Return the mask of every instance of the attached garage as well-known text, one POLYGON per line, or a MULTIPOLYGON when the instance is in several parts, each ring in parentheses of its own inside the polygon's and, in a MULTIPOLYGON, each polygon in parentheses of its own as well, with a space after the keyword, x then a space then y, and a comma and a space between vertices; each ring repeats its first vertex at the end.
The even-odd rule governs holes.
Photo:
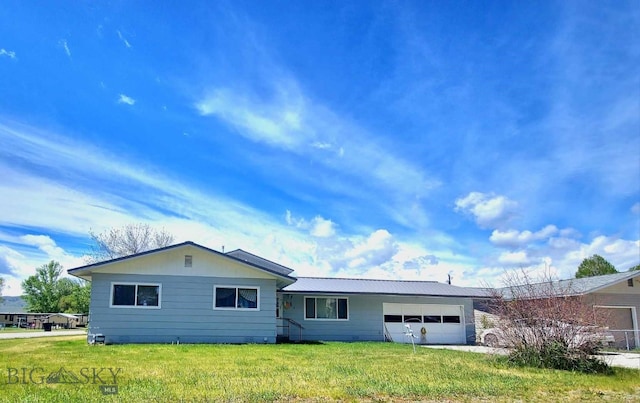
POLYGON ((466 344, 464 309, 463 305, 413 304, 383 303, 384 332, 392 342, 411 343, 411 337, 407 335, 408 325, 415 337, 414 342, 421 344, 466 344))
POLYGON ((635 315, 635 307, 629 306, 595 306, 594 308, 601 312, 600 317, 604 318, 605 323, 601 324, 608 327, 610 332, 614 335, 616 346, 623 349, 633 349, 637 347, 638 324, 634 321, 635 315))
POLYGON ((390 341, 409 344, 411 340, 405 334, 407 325, 416 337, 415 342, 419 344, 475 344, 475 326, 473 316, 473 298, 485 297, 485 290, 459 287, 439 282, 327 278, 309 278, 299 277, 296 282, 284 288, 279 297, 284 303, 280 320, 283 327, 289 327, 289 323, 299 324, 289 336, 289 340, 364 341, 390 341))

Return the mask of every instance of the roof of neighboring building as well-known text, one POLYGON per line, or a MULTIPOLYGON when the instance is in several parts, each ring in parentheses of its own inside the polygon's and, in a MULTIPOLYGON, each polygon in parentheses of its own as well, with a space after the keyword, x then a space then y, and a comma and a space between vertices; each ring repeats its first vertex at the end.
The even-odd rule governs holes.
MULTIPOLYGON (((271 274, 285 279, 286 283, 295 281, 295 277, 285 274, 282 266, 276 270, 272 265, 276 265, 273 261, 271 265, 259 264, 256 259, 251 261, 220 252, 195 243, 191 241, 176 244, 131 255, 95 263, 76 268, 70 269, 67 272, 72 275, 80 277, 85 273, 90 273, 91 269, 130 259, 133 259, 148 255, 161 253, 170 250, 189 246, 201 249, 207 252, 248 265, 271 274)), ((266 259, 260 259, 267 262, 266 259)))
POLYGON ((427 281, 378 280, 370 279, 336 278, 300 277, 296 282, 284 288, 282 292, 303 293, 346 294, 371 294, 433 296, 460 297, 485 297, 486 293, 482 290, 455 286, 443 283, 427 281))
POLYGON ((68 319, 78 319, 78 317, 76 314, 60 313, 52 313, 47 316, 47 318, 50 318, 52 316, 59 316, 64 317, 68 319))
POLYGON ((511 298, 513 292, 527 296, 550 296, 555 295, 572 296, 583 295, 598 291, 602 289, 613 285, 636 277, 640 277, 640 271, 633 271, 629 272, 623 272, 606 275, 587 277, 576 279, 569 279, 525 285, 521 285, 513 287, 504 287, 496 289, 503 293, 504 298, 511 298))
POLYGON ((253 264, 259 266, 271 269, 271 270, 279 273, 285 275, 291 274, 294 270, 287 267, 253 254, 248 252, 241 249, 237 249, 226 253, 226 255, 232 256, 236 258, 253 264))

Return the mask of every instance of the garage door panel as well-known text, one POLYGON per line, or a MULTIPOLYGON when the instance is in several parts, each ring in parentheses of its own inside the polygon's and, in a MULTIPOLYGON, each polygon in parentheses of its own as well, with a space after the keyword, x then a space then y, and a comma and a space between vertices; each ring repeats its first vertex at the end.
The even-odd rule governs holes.
POLYGON ((634 326, 632 309, 628 307, 598 307, 597 310, 601 313, 600 318, 603 322, 598 324, 608 327, 611 332, 614 336, 616 346, 620 348, 635 348, 636 346, 633 330, 634 326))
POLYGON ((411 343, 411 338, 407 336, 407 329, 405 325, 409 325, 415 337, 414 342, 421 344, 450 344, 465 343, 466 339, 462 307, 458 305, 416 304, 405 304, 383 303, 383 309, 384 319, 386 330, 395 342, 411 343), (443 324, 443 319, 449 322, 443 324), (421 332, 424 327, 425 335, 421 332), (400 316, 403 322, 398 321, 400 316))

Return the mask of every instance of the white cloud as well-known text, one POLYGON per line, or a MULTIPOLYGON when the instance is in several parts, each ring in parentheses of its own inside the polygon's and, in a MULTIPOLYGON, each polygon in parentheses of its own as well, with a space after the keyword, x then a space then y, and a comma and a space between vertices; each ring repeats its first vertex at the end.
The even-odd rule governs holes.
MULTIPOLYGON (((339 116, 328 108, 315 102, 303 93, 294 79, 274 68, 266 79, 267 87, 266 95, 259 95, 233 86, 215 87, 194 103, 196 110, 203 116, 214 117, 234 128, 236 133, 248 139, 297 155, 301 155, 317 164, 318 174, 314 179, 314 186, 322 186, 333 192, 371 201, 382 190, 391 197, 378 200, 383 210, 401 224, 414 227, 427 225, 428 220, 427 213, 419 201, 440 185, 440 180, 431 177, 418 165, 393 154, 389 147, 379 144, 376 134, 366 130, 339 116), (323 181, 322 169, 332 173, 323 181), (340 172, 340 180, 336 181, 334 172, 340 172), (354 187, 351 182, 357 182, 360 186, 354 187)), ((297 175, 302 180, 309 180, 308 175, 297 169, 292 169, 291 175, 297 175)))
POLYGON ((74 267, 77 257, 65 251, 48 232, 86 237, 89 229, 98 231, 132 222, 144 222, 165 228, 176 236, 176 242, 191 240, 218 250, 224 245, 227 250, 241 248, 294 268, 297 275, 308 275, 430 280, 445 281, 448 273, 452 273, 456 285, 478 286, 484 272, 487 278, 507 263, 536 268, 546 261, 566 278, 572 276, 583 257, 596 253, 603 255, 621 270, 638 263, 639 242, 599 236, 588 243, 581 243, 571 230, 559 230, 553 225, 537 231, 494 231, 495 241, 523 246, 521 253, 496 255, 482 266, 475 257, 452 251, 461 246, 444 234, 434 234, 418 242, 397 239, 390 231, 382 228, 363 235, 340 233, 336 222, 318 215, 310 219, 296 218, 288 211, 283 222, 236 201, 189 186, 188 182, 166 178, 156 167, 145 166, 140 160, 128 161, 125 157, 112 155, 101 148, 68 139, 52 132, 0 120, 0 140, 5 146, 0 151, 0 174, 5 180, 0 182, 0 226, 37 228, 19 237, 9 238, 0 233, 0 242, 22 245, 22 259, 14 253, 0 253, 13 275, 12 285, 18 286, 21 278, 33 274, 33 269, 52 258, 63 261, 66 268, 74 267), (145 197, 140 201, 132 199, 129 186, 145 197), (5 163, 16 158, 25 162, 19 167, 5 163), (38 173, 45 171, 56 177, 56 182, 38 173), (528 249, 526 241, 538 241, 536 248, 528 249), (100 189, 84 186, 88 183, 101 183, 100 189), (438 249, 426 249, 425 244, 436 245, 438 249), (181 212, 178 217, 168 212, 181 212), (548 244, 539 244, 548 237, 548 244))
POLYGON ((120 94, 117 102, 122 104, 133 105, 136 103, 136 100, 124 94, 120 94))
POLYGON ((326 238, 335 235, 335 224, 330 220, 326 220, 319 216, 314 218, 312 227, 310 232, 313 236, 326 238))
POLYGON ((240 134, 252 140, 290 149, 299 147, 309 133, 301 127, 301 116, 304 112, 305 102, 296 86, 290 83, 284 83, 279 86, 274 99, 262 100, 248 94, 225 88, 217 88, 194 105, 202 116, 213 115, 232 125, 241 128, 240 134))
POLYGON ((335 224, 332 220, 326 219, 318 215, 309 221, 308 221, 303 218, 294 218, 291 212, 288 209, 285 214, 285 220, 288 225, 301 229, 307 230, 309 234, 315 237, 326 238, 335 235, 336 229, 335 224))
POLYGON ((506 223, 512 217, 517 206, 517 203, 503 196, 478 192, 471 192, 466 196, 456 200, 456 211, 461 211, 473 215, 477 224, 482 228, 499 227, 506 223))
POLYGON ((50 256, 61 256, 64 254, 64 250, 56 245, 55 241, 46 235, 33 235, 29 234, 20 237, 25 244, 35 246, 46 253, 50 256))
POLYGON ((348 261, 348 268, 356 268, 365 266, 378 266, 390 260, 398 252, 398 245, 388 231, 383 229, 379 229, 370 234, 369 237, 355 245, 352 249, 345 251, 344 256, 348 261))
POLYGON ((16 53, 13 51, 9 51, 3 48, 1 48, 0 51, 0 56, 5 56, 10 58, 11 59, 16 59, 16 53))
MULTIPOLYGON (((332 276, 366 278, 440 280, 446 279, 441 272, 446 269, 460 268, 462 266, 448 265, 438 270, 432 269, 441 263, 439 258, 419 244, 398 241, 388 230, 379 229, 366 236, 358 236, 333 233, 328 236, 320 238, 309 238, 294 245, 287 245, 285 252, 293 256, 282 255, 283 261, 295 262, 292 267, 296 269, 296 275, 313 276, 332 276)), ((307 221, 303 219, 294 218, 291 212, 287 211, 285 218, 288 225, 307 231, 314 220, 307 221)))
POLYGON ((631 211, 633 214, 640 215, 640 202, 636 202, 631 208, 631 211))
POLYGON ((71 52, 68 45, 67 40, 63 39, 61 39, 58 43, 60 47, 62 47, 65 52, 67 55, 67 56, 71 58, 71 52))
POLYGON ((527 230, 521 232, 516 230, 505 230, 507 231, 494 230, 490 237, 490 241, 495 245, 509 247, 518 247, 541 240, 545 240, 557 233, 558 233, 558 228, 553 225, 549 225, 536 232, 532 232, 527 230))
POLYGON ((529 265, 531 262, 530 258, 527 255, 526 251, 518 251, 514 252, 502 252, 498 258, 498 262, 504 264, 508 266, 518 266, 529 265))
POLYGON ((0 245, 0 266, 5 266, 0 268, 0 273, 7 283, 2 295, 13 296, 23 295, 21 284, 23 280, 36 273, 36 269, 52 260, 56 261, 62 265, 64 270, 61 276, 69 277, 65 270, 85 264, 85 256, 76 256, 68 253, 58 246, 53 239, 46 235, 36 234, 29 234, 21 236, 10 235, 0 231, 0 241, 7 242, 12 246, 0 245))
POLYGON ((623 271, 640 262, 640 240, 626 240, 613 237, 600 236, 594 237, 590 242, 585 243, 573 238, 559 236, 549 238, 547 242, 533 246, 522 244, 526 249, 514 251, 502 252, 496 259, 494 266, 508 268, 515 266, 541 274, 544 267, 552 269, 554 275, 560 278, 572 278, 582 260, 595 254, 599 254, 612 263, 618 271, 623 271))
POLYGON ((331 149, 332 148, 332 144, 323 142, 317 141, 311 144, 312 147, 323 150, 331 149))
POLYGON ((119 38, 125 45, 127 48, 131 48, 131 45, 127 39, 122 35, 121 31, 118 30, 116 31, 119 38))

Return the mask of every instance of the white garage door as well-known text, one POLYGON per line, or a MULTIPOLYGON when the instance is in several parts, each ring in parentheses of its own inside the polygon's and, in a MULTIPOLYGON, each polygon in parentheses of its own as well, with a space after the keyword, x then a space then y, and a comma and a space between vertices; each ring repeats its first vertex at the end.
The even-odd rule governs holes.
POLYGON ((464 344, 466 340, 463 305, 409 304, 383 303, 384 326, 386 334, 390 336, 394 342, 411 343, 411 338, 406 335, 407 331, 406 324, 410 327, 416 337, 413 342, 424 344, 464 344))

